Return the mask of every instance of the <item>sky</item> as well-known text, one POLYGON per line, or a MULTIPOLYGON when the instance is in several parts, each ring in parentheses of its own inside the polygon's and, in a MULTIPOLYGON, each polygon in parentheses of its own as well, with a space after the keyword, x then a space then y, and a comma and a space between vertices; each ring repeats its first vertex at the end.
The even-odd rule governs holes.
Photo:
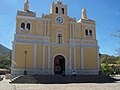
MULTIPOLYGON (((77 20, 80 20, 81 16, 81 11, 83 7, 85 7, 87 11, 87 17, 96 21, 96 26, 97 38, 100 49, 100 52, 101 54, 116 55, 116 53, 115 49, 120 48, 120 38, 112 36, 111 34, 117 34, 120 29, 120 0, 61 0, 63 3, 68 5, 68 16, 72 17, 76 17, 77 20)), ((14 40, 14 36, 16 27, 16 18, 17 10, 23 10, 25 0, 0 0, 0 44, 1 44, 11 49, 12 49, 12 41, 14 40)), ((29 0, 30 4, 30 10, 37 13, 37 17, 41 17, 41 13, 50 14, 50 8, 51 4, 53 1, 56 2, 57 0, 29 0)))

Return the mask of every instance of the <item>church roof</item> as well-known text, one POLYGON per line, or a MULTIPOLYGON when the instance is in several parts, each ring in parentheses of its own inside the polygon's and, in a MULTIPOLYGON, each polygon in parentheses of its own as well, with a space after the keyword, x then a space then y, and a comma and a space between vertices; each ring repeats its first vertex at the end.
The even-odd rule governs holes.
POLYGON ((95 21, 91 19, 81 19, 77 22, 80 23, 92 24, 95 24, 95 21))
POLYGON ((37 14, 31 11, 17 11, 17 15, 26 16, 28 16, 35 17, 36 15, 37 14))

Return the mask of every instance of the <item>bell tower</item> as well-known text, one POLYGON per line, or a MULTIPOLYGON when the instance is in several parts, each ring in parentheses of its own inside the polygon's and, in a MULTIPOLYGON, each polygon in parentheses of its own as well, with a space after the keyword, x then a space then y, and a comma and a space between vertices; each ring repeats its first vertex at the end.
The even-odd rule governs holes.
POLYGON ((26 0, 24 6, 24 11, 29 11, 29 9, 30 5, 28 0, 26 0))
POLYGON ((52 5, 50 11, 51 14, 55 14, 58 15, 56 14, 61 15, 67 15, 67 4, 63 5, 62 1, 58 0, 57 1, 56 3, 52 2, 52 5))
POLYGON ((87 13, 85 8, 83 8, 82 11, 82 19, 87 19, 87 13))

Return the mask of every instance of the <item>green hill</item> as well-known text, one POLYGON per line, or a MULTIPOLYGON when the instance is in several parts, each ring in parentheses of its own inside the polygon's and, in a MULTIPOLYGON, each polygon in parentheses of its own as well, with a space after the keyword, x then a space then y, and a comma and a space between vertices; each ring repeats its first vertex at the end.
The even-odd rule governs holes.
POLYGON ((0 45, 0 55, 5 54, 10 54, 11 52, 11 50, 1 44, 0 45))
POLYGON ((11 50, 4 46, 0 44, 0 69, 10 69, 11 61, 11 50))

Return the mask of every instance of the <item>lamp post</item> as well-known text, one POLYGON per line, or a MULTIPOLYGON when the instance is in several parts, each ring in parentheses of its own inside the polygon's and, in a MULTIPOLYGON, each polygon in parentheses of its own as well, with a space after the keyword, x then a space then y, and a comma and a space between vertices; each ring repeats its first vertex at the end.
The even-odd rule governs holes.
POLYGON ((26 64, 26 59, 27 51, 24 51, 25 57, 25 66, 24 75, 27 75, 26 64))

